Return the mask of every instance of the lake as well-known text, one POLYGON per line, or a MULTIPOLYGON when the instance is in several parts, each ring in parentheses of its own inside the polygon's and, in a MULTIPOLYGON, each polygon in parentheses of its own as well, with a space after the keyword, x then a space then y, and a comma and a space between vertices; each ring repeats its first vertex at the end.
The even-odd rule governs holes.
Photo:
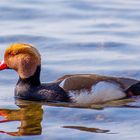
MULTIPOLYGON (((42 59, 42 67, 41 78, 42 82, 50 82, 66 74, 79 73, 90 73, 133 78, 140 80, 140 1, 138 0, 80 0, 29 0, 0 0, 0 59, 2 60, 6 47, 15 42, 20 42, 32 44, 34 46, 40 51, 42 59)), ((19 76, 12 70, 0 71, 0 89, 1 93, 0 98, 0 140, 24 140, 28 139, 41 140, 65 140, 63 139, 72 140, 111 140, 116 137, 119 140, 139 140, 140 136, 139 130, 140 126, 139 112, 140 106, 140 97, 136 98, 111 102, 103 104, 79 107, 63 104, 56 104, 40 103, 17 100, 14 99, 14 88, 19 76)))

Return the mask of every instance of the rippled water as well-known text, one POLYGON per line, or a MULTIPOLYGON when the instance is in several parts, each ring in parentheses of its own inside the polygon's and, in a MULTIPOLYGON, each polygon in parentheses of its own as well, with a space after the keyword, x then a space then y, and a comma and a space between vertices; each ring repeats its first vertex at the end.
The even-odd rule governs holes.
MULTIPOLYGON (((14 42, 23 42, 32 44, 39 50, 42 55, 42 72, 41 77, 42 81, 52 81, 65 74, 74 73, 94 73, 118 76, 122 76, 140 79, 140 46, 139 48, 140 40, 140 0, 134 0, 79 0, 74 1, 70 0, 16 0, 0 0, 0 58, 2 59, 5 48, 10 44, 14 42)), ((36 139, 34 140, 43 139, 73 139, 77 140, 94 139, 110 140, 116 137, 117 139, 122 140, 126 139, 128 140, 133 139, 138 140, 140 136, 139 132, 140 126, 139 111, 140 103, 139 99, 135 99, 135 101, 124 104, 125 100, 123 103, 112 103, 108 105, 101 105, 83 109, 60 106, 47 105, 35 103, 15 103, 14 98, 14 87, 18 77, 14 71, 0 71, 0 88, 1 92, 0 101, 0 139, 36 139), (6 116, 7 121, 1 116, 6 116), (124 107, 115 107, 120 105, 124 107)))

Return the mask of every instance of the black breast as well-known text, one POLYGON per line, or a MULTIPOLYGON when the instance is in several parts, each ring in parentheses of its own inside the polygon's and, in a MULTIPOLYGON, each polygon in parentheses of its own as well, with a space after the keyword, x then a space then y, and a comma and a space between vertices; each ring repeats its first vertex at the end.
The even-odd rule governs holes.
POLYGON ((58 86, 60 85, 48 83, 49 84, 42 84, 37 86, 33 86, 20 82, 20 83, 16 85, 15 93, 15 97, 18 98, 29 100, 43 101, 47 101, 56 102, 54 101, 69 102, 70 100, 70 99, 67 93, 60 87, 58 86))
POLYGON ((23 79, 19 78, 19 79, 16 86, 15 91, 15 97, 18 98, 28 100, 45 101, 49 101, 54 102, 58 101, 65 102, 69 102, 70 100, 69 96, 68 95, 59 85, 60 84, 55 83, 41 84, 40 81, 39 76, 40 78, 40 67, 39 65, 34 75, 26 79, 23 79))

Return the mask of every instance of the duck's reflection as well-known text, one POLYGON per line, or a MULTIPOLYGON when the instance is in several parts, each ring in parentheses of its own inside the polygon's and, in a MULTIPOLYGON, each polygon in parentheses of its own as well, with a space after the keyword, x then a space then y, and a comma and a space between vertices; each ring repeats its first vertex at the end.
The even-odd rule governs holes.
MULTIPOLYGON (((43 114, 42 103, 28 101, 20 100, 16 100, 16 105, 20 108, 18 109, 0 109, 0 116, 4 117, 2 118, 4 119, 0 120, 0 123, 12 122, 13 121, 18 121, 20 122, 20 126, 18 128, 16 132, 0 131, 0 133, 4 133, 13 136, 24 136, 35 135, 39 135, 42 133, 42 129, 41 122, 43 118, 43 114)), ((65 129, 69 128, 70 129, 74 129, 87 132, 100 133, 108 133, 109 131, 110 130, 106 130, 98 128, 89 128, 85 126, 60 126, 61 128, 65 128, 65 129)), ((55 105, 58 106, 58 104, 55 105)), ((61 103, 60 106, 62 105, 61 103)))
POLYGON ((0 116, 3 116, 4 118, 4 119, 0 121, 0 123, 8 122, 13 121, 19 121, 21 122, 20 127, 19 126, 17 132, 12 132, 0 131, 1 133, 5 133, 9 135, 15 136, 32 135, 40 135, 42 131, 41 123, 43 115, 43 112, 42 105, 37 103, 31 103, 18 100, 17 102, 16 100, 17 106, 20 108, 18 109, 0 109, 0 116))
POLYGON ((81 126, 63 126, 63 128, 76 129, 77 130, 90 132, 99 133, 106 133, 111 131, 109 130, 102 129, 96 128, 92 128, 81 126))

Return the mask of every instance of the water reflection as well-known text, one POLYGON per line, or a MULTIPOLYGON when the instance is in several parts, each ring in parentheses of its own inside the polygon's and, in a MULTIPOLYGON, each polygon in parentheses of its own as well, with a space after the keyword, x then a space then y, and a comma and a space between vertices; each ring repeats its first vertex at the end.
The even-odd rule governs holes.
MULTIPOLYGON (((41 135, 42 133, 42 128, 41 123, 43 119, 43 112, 42 105, 46 105, 46 103, 41 103, 28 101, 20 100, 16 100, 16 105, 20 108, 18 109, 0 109, 0 116, 4 118, 0 120, 0 122, 1 124, 9 122, 17 121, 20 122, 20 126, 17 129, 17 131, 12 132, 0 130, 0 134, 1 133, 13 136, 22 136, 37 135, 41 135)), ((89 132, 94 133, 105 133, 109 134, 110 130, 108 130, 100 128, 89 127, 81 125, 76 126, 72 126, 67 125, 63 126, 60 126, 60 128, 73 129, 81 131, 89 132)), ((57 104, 48 103, 50 104, 47 103, 47 105, 52 106, 56 106, 74 107, 74 104, 70 106, 70 104, 66 104, 68 105, 66 106, 65 102, 64 104, 60 103, 62 104, 55 103, 57 104)), ((103 120, 105 119, 101 116, 96 116, 96 120, 102 119, 103 120)), ((83 108, 87 107, 88 108, 90 107, 86 106, 83 108)), ((81 108, 80 105, 79 107, 81 108)), ((75 107, 77 107, 76 105, 75 107)), ((79 121, 80 123, 80 120, 79 121)))
POLYGON ((20 102, 21 103, 16 105, 20 108, 18 109, 0 109, 0 116, 2 116, 5 118, 2 120, 0 120, 0 123, 3 123, 15 121, 20 121, 20 126, 19 126, 17 131, 15 132, 0 131, 0 133, 5 133, 12 136, 16 136, 33 135, 40 135, 42 131, 41 123, 42 119, 43 113, 42 105, 37 103, 28 103, 22 102, 24 103, 23 105, 21 100, 20 102))
MULTIPOLYGON (((0 116, 4 117, 3 118, 1 121, 0 119, 0 123, 5 123, 15 121, 20 121, 20 125, 17 130, 18 131, 13 132, 3 131, 1 129, 0 133, 4 133, 13 136, 19 136, 36 135, 41 135, 42 131, 42 129, 41 122, 43 118, 43 114, 42 103, 33 102, 21 100, 16 100, 16 105, 20 108, 18 109, 0 109, 0 116)), ((109 130, 105 130, 97 128, 90 128, 83 126, 61 126, 64 128, 74 129, 82 131, 92 132, 97 133, 105 133, 109 132, 109 130)), ((66 105, 64 102, 63 106, 62 104, 51 104, 51 103, 47 105, 51 105, 70 107, 75 107, 73 106, 69 106, 69 104, 67 104, 67 106, 64 105, 66 105)))
POLYGON ((99 133, 106 133, 110 131, 111 130, 107 130, 96 128, 92 128, 81 126, 63 126, 63 128, 76 129, 77 130, 90 132, 99 133))
MULTIPOLYGON (((1 130, 0 133, 2 133, 13 136, 22 136, 37 135, 41 135, 42 133, 42 128, 41 123, 43 119, 43 112, 42 105, 62 107, 62 106, 65 107, 71 108, 76 107, 81 108, 85 108, 102 109, 105 107, 113 106, 120 107, 130 107, 135 108, 139 106, 127 105, 129 104, 126 104, 135 100, 129 99, 122 99, 124 100, 113 101, 100 105, 95 104, 82 106, 75 104, 57 103, 41 103, 28 101, 20 100, 16 100, 16 105, 20 108, 18 109, 0 109, 0 116, 3 117, 0 121, 1 124, 6 124, 4 123, 16 121, 20 122, 20 126, 17 129, 17 131, 11 132, 1 130)), ((61 128, 70 129, 93 133, 101 133, 114 134, 107 129, 105 129, 94 127, 89 127, 85 125, 63 125, 59 127, 61 128)), ((103 120, 104 122, 104 116, 100 116, 95 114, 96 118, 95 120, 97 121, 99 120, 103 120)), ((49 118, 44 118, 47 120, 49 120, 49 118)), ((47 117, 49 116, 44 116, 47 117)))

